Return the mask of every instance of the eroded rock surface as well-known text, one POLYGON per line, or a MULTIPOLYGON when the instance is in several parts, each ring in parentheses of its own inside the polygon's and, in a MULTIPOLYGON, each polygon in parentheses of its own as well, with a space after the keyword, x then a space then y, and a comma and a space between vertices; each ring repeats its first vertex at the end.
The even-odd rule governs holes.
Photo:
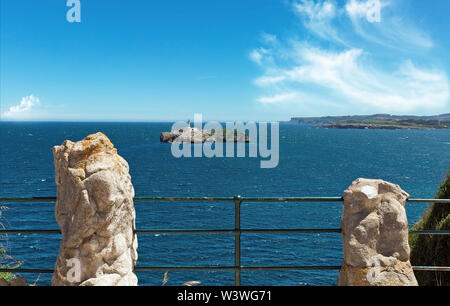
POLYGON ((28 282, 27 282, 26 278, 22 277, 17 277, 13 279, 12 279, 9 285, 9 286, 20 287, 28 286, 28 282))
POLYGON ((186 127, 177 131, 167 132, 162 132, 160 136, 160 142, 165 143, 171 143, 176 142, 183 143, 194 143, 217 142, 242 142, 249 143, 250 139, 248 135, 244 132, 234 131, 227 131, 223 130, 219 132, 208 130, 199 130, 195 128, 186 127))
POLYGON ((52 280, 52 285, 124 285, 133 286, 137 285, 137 276, 132 272, 137 259, 137 238, 134 233, 135 225, 135 211, 133 202, 134 192, 129 173, 128 163, 119 155, 110 140, 102 132, 88 136, 83 140, 75 143, 67 140, 60 146, 55 146, 53 150, 56 182, 57 186, 56 219, 62 231, 62 241, 52 280))
POLYGON ((339 274, 338 284, 352 286, 418 286, 409 260, 410 252, 408 241, 408 223, 404 206, 409 195, 398 186, 381 180, 357 179, 344 193, 343 213, 341 223, 343 234, 344 261, 339 274))

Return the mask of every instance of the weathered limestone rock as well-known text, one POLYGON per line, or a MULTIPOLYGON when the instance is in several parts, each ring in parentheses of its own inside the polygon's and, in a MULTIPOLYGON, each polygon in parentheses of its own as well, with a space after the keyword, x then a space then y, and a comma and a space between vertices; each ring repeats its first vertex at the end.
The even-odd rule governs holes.
POLYGON ((137 238, 134 233, 135 225, 135 211, 133 202, 134 192, 127 162, 119 155, 110 140, 102 132, 88 136, 84 140, 74 143, 67 140, 60 146, 54 146, 53 151, 57 189, 56 218, 62 232, 62 241, 52 280, 52 285, 84 285, 88 286, 97 285, 105 286, 114 285, 126 285, 133 286, 137 285, 137 276, 132 272, 137 259, 137 238))
POLYGON ((410 196, 398 186, 381 180, 357 179, 344 193, 343 213, 341 222, 343 233, 344 261, 339 274, 338 284, 344 286, 418 286, 409 260, 410 252, 408 241, 408 224, 404 207, 406 200, 410 196))
POLYGON ((27 282, 26 278, 22 277, 19 277, 12 279, 9 285, 12 286, 19 287, 28 286, 28 282, 27 282))

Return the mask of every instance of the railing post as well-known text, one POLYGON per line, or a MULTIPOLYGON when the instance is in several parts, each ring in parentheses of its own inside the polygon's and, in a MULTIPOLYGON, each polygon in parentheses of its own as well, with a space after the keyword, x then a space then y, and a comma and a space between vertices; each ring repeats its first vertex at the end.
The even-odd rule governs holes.
POLYGON ((235 286, 240 286, 241 280, 240 271, 241 273, 241 261, 240 246, 241 248, 240 238, 241 234, 240 230, 240 208, 242 201, 240 196, 236 196, 234 197, 235 209, 235 262, 235 286))

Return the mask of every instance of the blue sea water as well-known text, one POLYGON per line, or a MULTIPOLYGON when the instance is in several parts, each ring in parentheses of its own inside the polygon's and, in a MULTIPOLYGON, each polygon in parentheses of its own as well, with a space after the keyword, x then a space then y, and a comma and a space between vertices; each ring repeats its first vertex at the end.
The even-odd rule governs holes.
MULTIPOLYGON (((98 131, 105 133, 115 145, 120 155, 128 161, 136 196, 252 196, 338 196, 358 177, 381 178, 398 184, 415 198, 433 197, 449 168, 450 156, 450 131, 382 130, 348 130, 322 129, 293 125, 280 125, 280 165, 273 169, 260 169, 260 158, 175 158, 171 156, 170 145, 159 143, 160 132, 170 130, 171 123, 11 123, 1 122, 0 127, 0 197, 54 196, 56 192, 51 148, 67 139, 75 141, 98 131)), ((341 234, 242 234, 242 264, 246 266, 269 265, 340 265, 342 260, 341 234)), ((139 266, 153 266, 234 265, 234 235, 195 235, 143 234, 138 237, 139 266)), ((211 228, 228 229, 234 227, 234 203, 154 203, 136 202, 137 228, 153 228, 176 229, 184 228, 207 229, 211 228)), ((341 203, 242 203, 242 228, 340 228, 341 203)), ((24 261, 23 268, 53 268, 59 247, 60 235, 8 235, 8 249, 13 256, 24 261)), ((336 285, 337 271, 243 271, 242 285, 336 285)), ((53 203, 0 203, 7 208, 1 221, 10 229, 58 229, 54 217, 53 203)), ((168 285, 179 285, 187 281, 199 281, 204 285, 233 285, 234 279, 233 271, 170 271, 168 285)), ((137 273, 140 285, 161 285, 164 271, 137 273)), ((420 219, 427 205, 407 204, 406 208, 410 225, 420 219)), ((37 285, 49 285, 51 275, 26 275, 31 282, 37 281, 37 285)))

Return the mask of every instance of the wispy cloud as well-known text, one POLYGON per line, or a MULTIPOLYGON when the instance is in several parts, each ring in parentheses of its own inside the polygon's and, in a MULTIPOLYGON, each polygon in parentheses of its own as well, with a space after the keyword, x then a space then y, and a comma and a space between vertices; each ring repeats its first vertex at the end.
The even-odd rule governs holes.
POLYGON ((381 9, 382 7, 386 5, 386 3, 382 3, 381 1, 377 0, 367 0, 363 1, 357 0, 349 0, 346 5, 345 8, 348 14, 352 17, 367 18, 370 13, 373 12, 375 13, 374 9, 382 10, 381 9))
POLYGON ((25 116, 29 115, 33 107, 39 104, 40 102, 39 98, 36 97, 32 95, 30 95, 22 98, 20 104, 10 107, 8 111, 2 113, 2 117, 6 119, 19 119, 25 116))
POLYGON ((321 1, 317 2, 313 0, 301 0, 293 2, 293 9, 302 21, 305 27, 314 34, 317 35, 323 39, 331 39, 343 44, 345 43, 338 34, 333 24, 333 20, 341 13, 335 3, 331 1, 321 1))
POLYGON ((305 27, 313 34, 323 39, 333 41, 347 47, 355 47, 355 41, 352 36, 355 34, 364 39, 373 43, 386 47, 397 49, 401 48, 405 50, 412 47, 428 49, 433 47, 434 43, 430 37, 425 32, 418 28, 406 16, 398 16, 396 13, 396 5, 386 0, 349 0, 342 6, 338 6, 335 0, 297 0, 292 3, 293 10, 300 19, 305 27), (340 28, 345 28, 345 31, 339 31, 340 28))
POLYGON ((267 47, 262 47, 255 49, 250 52, 249 57, 252 61, 261 66, 264 65, 269 65, 273 64, 273 58, 271 53, 273 48, 277 47, 279 43, 276 35, 271 34, 269 33, 263 32, 260 37, 260 41, 267 47))
POLYGON ((262 65, 262 61, 264 57, 267 53, 267 50, 263 48, 259 48, 259 49, 252 50, 250 54, 249 55, 250 59, 254 62, 259 65, 262 65))
POLYGON ((289 93, 283 93, 275 95, 276 96, 261 97, 258 101, 264 104, 278 104, 286 102, 290 102, 298 98, 299 94, 298 92, 291 92, 289 93))
POLYGON ((368 0, 364 1, 356 0, 349 0, 345 6, 345 11, 353 25, 353 29, 358 35, 367 40, 381 45, 385 47, 396 49, 407 49, 412 47, 428 49, 434 46, 432 39, 425 32, 418 28, 405 16, 399 16, 395 14, 395 5, 387 1, 376 0, 368 0), (370 17, 375 8, 379 9, 380 18, 379 22, 373 22, 370 17))
POLYGON ((263 32, 261 36, 261 40, 265 43, 276 43, 277 41, 277 36, 272 34, 263 32))
MULTIPOLYGON (((379 51, 366 41, 373 42, 371 34, 360 26, 369 22, 365 19, 371 7, 369 1, 348 0, 344 6, 338 7, 333 1, 321 1, 303 0, 294 2, 293 6, 296 13, 302 15, 307 30, 321 40, 326 39, 326 44, 289 37, 283 41, 277 38, 277 43, 266 44, 252 51, 250 58, 261 66, 263 74, 253 81, 262 91, 262 95, 256 100, 265 106, 296 105, 304 109, 315 109, 321 112, 328 110, 324 106, 343 112, 355 111, 374 112, 384 111, 393 113, 406 112, 429 112, 445 110, 450 98, 449 80, 445 71, 435 68, 433 63, 417 65, 411 53, 402 53, 401 48, 410 46, 409 39, 424 38, 415 42, 418 47, 428 48, 432 46, 431 40, 427 40, 427 35, 421 32, 408 32, 400 23, 393 25, 399 19, 391 18, 388 24, 381 27, 392 27, 386 33, 377 37, 382 45, 387 45, 396 40, 397 51, 392 51, 393 56, 388 60, 377 60, 374 55, 379 51), (331 26, 333 20, 341 18, 343 13, 351 20, 349 24, 354 26, 355 35, 360 37, 357 43, 342 39, 348 29, 343 27, 331 26)), ((387 7, 389 3, 381 2, 381 8, 387 7)))

